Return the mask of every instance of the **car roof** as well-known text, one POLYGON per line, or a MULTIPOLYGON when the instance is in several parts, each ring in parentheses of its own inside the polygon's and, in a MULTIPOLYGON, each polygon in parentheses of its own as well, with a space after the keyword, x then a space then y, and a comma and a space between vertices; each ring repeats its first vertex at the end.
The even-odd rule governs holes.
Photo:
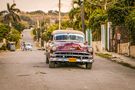
POLYGON ((78 34, 84 35, 84 33, 80 31, 74 30, 56 30, 52 32, 52 35, 59 34, 67 33, 78 34))
POLYGON ((27 44, 32 44, 30 43, 24 43, 27 44))

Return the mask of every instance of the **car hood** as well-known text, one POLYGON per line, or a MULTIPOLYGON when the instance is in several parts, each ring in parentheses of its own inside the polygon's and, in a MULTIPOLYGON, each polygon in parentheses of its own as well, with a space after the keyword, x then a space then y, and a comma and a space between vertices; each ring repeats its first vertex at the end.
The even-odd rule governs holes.
POLYGON ((76 42, 54 42, 54 44, 57 48, 57 51, 72 51, 76 52, 80 51, 81 52, 86 52, 87 50, 87 46, 82 43, 76 42))

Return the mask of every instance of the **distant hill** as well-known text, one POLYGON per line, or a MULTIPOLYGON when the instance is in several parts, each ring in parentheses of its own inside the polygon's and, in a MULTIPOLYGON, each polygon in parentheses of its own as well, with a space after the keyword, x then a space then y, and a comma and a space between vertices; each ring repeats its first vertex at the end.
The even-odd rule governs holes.
POLYGON ((47 14, 45 12, 41 10, 37 10, 37 11, 25 12, 28 14, 47 14))
MULTIPOLYGON (((21 12, 21 14, 20 15, 22 20, 28 22, 30 26, 31 25, 35 25, 37 22, 38 21, 45 21, 50 24, 56 22, 58 22, 59 16, 59 12, 55 10, 49 10, 46 14, 44 11, 40 10, 35 10, 37 11, 27 12, 21 12)), ((68 20, 69 19, 68 14, 69 13, 65 13, 61 12, 61 17, 62 21, 68 20)))

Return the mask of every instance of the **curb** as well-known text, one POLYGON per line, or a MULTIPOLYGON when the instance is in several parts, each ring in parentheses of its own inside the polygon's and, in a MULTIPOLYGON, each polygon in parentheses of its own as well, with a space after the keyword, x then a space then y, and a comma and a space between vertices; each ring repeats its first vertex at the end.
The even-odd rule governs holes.
MULTIPOLYGON (((119 55, 115 55, 111 53, 107 52, 108 53, 96 53, 97 56, 104 58, 106 58, 106 59, 111 61, 122 65, 130 68, 135 69, 135 61, 131 61, 121 58, 123 56, 120 57, 119 55), (98 54, 100 54, 104 55, 108 55, 113 56, 108 58, 100 55, 98 54)), ((128 59, 130 59, 129 57, 128 59)))
POLYGON ((130 68, 135 69, 135 65, 132 64, 127 62, 122 59, 118 57, 111 57, 113 58, 109 59, 111 61, 122 65, 130 68))

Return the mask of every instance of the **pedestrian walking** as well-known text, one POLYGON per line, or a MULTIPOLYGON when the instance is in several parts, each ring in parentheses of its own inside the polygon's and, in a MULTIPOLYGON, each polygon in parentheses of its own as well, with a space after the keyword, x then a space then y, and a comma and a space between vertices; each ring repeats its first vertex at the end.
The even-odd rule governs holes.
POLYGON ((25 50, 25 43, 24 41, 21 45, 21 48, 24 52, 25 50))

